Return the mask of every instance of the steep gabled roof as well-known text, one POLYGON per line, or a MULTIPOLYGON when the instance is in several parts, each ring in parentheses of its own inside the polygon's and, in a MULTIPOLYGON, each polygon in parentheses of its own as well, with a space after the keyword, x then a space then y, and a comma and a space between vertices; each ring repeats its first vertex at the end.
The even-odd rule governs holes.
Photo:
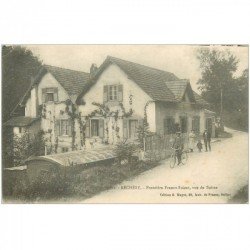
POLYGON ((80 94, 84 86, 88 83, 89 79, 89 73, 62 68, 48 65, 44 65, 44 66, 48 72, 52 74, 59 83, 63 86, 67 93, 71 96, 80 94))
POLYGON ((168 81, 166 83, 167 87, 170 89, 175 96, 175 98, 179 101, 181 101, 183 97, 189 81, 185 79, 184 80, 180 80, 168 81))
POLYGON ((78 96, 84 88, 89 82, 89 73, 58 67, 49 65, 43 65, 31 84, 29 88, 21 100, 19 104, 24 105, 30 94, 31 89, 32 89, 35 84, 39 84, 42 78, 46 73, 50 73, 59 83, 63 87, 70 97, 73 96, 78 96))
MULTIPOLYGON (((157 101, 162 101, 175 102, 176 100, 174 95, 170 89, 166 86, 165 82, 168 81, 178 80, 178 78, 173 74, 166 71, 160 70, 132 62, 109 56, 108 56, 101 66, 99 68, 88 87, 90 88, 96 82, 98 78, 101 74, 110 64, 114 64, 118 66, 121 70, 125 72, 128 77, 132 80, 154 100, 157 101)), ((78 99, 82 97, 88 90, 86 87, 80 95, 78 99)))
POLYGON ((192 88, 188 79, 180 79, 182 80, 170 81, 166 82, 167 87, 172 91, 175 96, 175 98, 179 101, 183 101, 184 96, 187 91, 188 94, 191 102, 195 102, 195 99, 192 88))

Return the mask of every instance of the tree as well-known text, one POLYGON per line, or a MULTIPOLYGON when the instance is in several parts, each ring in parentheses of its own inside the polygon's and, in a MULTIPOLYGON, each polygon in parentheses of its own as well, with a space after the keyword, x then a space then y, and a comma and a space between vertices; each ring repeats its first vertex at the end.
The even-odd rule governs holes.
POLYGON ((240 96, 241 98, 239 100, 239 111, 244 112, 248 114, 248 100, 249 76, 249 70, 247 69, 245 69, 240 77, 236 79, 236 83, 238 88, 240 92, 240 96))
POLYGON ((201 79, 197 82, 204 98, 204 99, 213 104, 216 111, 222 115, 222 112, 225 107, 228 110, 236 109, 238 104, 237 103, 239 99, 239 92, 236 84, 235 83, 234 73, 236 72, 238 63, 238 59, 229 51, 222 51, 214 49, 203 48, 198 51, 197 57, 200 63, 201 75, 201 79))
POLYGON ((198 50, 197 57, 200 63, 201 77, 197 83, 204 99, 213 104, 215 111, 222 117, 222 121, 225 125, 235 128, 233 129, 247 130, 248 126, 248 69, 244 70, 240 77, 235 77, 235 71, 236 73, 239 60, 229 51, 222 51, 214 49, 211 50, 203 47, 202 49, 198 50))
POLYGON ((5 122, 10 118, 10 114, 16 106, 29 87, 31 82, 31 77, 33 77, 37 74, 40 67, 42 63, 31 51, 26 48, 22 46, 2 46, 2 90, 3 106, 2 121, 5 122))

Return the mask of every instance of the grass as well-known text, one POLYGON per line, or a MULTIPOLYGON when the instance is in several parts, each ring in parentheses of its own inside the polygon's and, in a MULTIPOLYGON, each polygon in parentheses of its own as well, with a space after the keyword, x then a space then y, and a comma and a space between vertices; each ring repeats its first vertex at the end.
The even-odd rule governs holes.
POLYGON ((11 183, 11 190, 8 191, 6 187, 4 189, 5 191, 2 199, 6 202, 25 203, 30 203, 37 202, 41 203, 52 202, 60 202, 60 201, 68 198, 76 200, 83 200, 91 197, 105 190, 111 189, 114 186, 145 171, 157 166, 156 162, 147 162, 140 161, 139 163, 131 165, 127 164, 120 165, 114 164, 110 164, 99 166, 95 166, 87 169, 79 173, 62 178, 55 177, 52 176, 37 180, 32 183, 24 182, 20 186, 20 181, 11 183))

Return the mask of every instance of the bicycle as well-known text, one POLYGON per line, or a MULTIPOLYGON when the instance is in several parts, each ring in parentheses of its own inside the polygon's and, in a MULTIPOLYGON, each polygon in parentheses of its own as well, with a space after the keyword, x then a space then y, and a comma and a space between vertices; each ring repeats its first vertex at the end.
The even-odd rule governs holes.
MULTIPOLYGON (((177 150, 179 149, 172 149, 174 150, 172 154, 171 153, 170 162, 170 168, 174 168, 177 163, 178 159, 177 161, 177 150)), ((181 164, 184 165, 186 164, 188 159, 188 155, 186 150, 184 150, 182 151, 181 160, 181 164)))

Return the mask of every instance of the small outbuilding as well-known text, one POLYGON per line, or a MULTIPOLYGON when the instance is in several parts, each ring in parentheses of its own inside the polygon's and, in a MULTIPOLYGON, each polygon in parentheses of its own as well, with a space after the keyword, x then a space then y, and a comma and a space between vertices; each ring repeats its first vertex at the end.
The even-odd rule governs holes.
POLYGON ((43 176, 56 175, 63 176, 76 173, 82 171, 87 168, 95 166, 101 164, 107 164, 111 163, 115 159, 115 155, 111 147, 102 148, 98 149, 83 151, 84 150, 78 151, 72 151, 70 152, 44 156, 32 157, 26 160, 27 170, 27 174, 30 181, 34 180, 43 176))

